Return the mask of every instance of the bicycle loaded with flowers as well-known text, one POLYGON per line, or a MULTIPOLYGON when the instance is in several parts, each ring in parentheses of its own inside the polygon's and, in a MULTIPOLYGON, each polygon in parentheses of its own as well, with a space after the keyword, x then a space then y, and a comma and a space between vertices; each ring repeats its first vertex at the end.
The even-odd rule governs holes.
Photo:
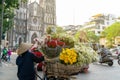
POLYGON ((56 35, 51 35, 49 39, 45 42, 45 46, 42 49, 44 53, 48 58, 48 60, 46 60, 47 64, 46 69, 47 67, 47 74, 59 76, 69 75, 80 72, 83 69, 87 67, 88 68, 90 63, 97 61, 97 57, 98 57, 97 53, 90 47, 86 46, 83 44, 79 42, 74 42, 73 38, 69 36, 64 35, 60 36, 56 35))

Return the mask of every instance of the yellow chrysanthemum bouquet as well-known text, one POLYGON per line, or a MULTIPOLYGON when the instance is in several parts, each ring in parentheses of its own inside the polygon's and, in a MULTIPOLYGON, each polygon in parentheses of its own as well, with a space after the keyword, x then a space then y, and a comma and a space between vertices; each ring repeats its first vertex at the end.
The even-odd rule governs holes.
POLYGON ((73 48, 69 49, 70 48, 63 48, 61 53, 60 54, 59 58, 62 63, 67 64, 71 64, 71 65, 77 62, 77 58, 78 56, 76 52, 73 48))

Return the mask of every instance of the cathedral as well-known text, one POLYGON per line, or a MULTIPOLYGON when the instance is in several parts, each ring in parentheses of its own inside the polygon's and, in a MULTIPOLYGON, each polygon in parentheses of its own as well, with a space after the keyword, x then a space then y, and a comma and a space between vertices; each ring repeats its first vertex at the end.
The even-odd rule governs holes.
POLYGON ((11 31, 9 31, 7 35, 7 39, 9 43, 9 46, 13 47, 18 45, 22 42, 34 43, 34 39, 41 39, 46 33, 46 28, 49 26, 56 26, 56 1, 54 0, 39 0, 39 2, 36 1, 32 2, 30 1, 32 0, 29 0, 25 3, 21 1, 23 0, 19 0, 19 8, 14 10, 15 15, 14 19, 13 23, 14 21, 13 28, 12 27, 11 31))

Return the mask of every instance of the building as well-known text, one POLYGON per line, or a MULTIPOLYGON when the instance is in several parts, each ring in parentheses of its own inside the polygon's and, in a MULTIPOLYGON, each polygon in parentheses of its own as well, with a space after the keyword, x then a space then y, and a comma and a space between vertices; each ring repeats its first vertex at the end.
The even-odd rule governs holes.
POLYGON ((14 23, 12 28, 11 31, 13 31, 12 35, 9 35, 9 37, 10 37, 14 40, 11 40, 11 43, 8 39, 9 43, 9 46, 13 46, 12 47, 17 45, 18 44, 22 43, 20 42, 24 42, 28 39, 26 38, 27 30, 27 4, 22 2, 23 1, 19 0, 19 8, 14 10, 14 14, 15 14, 14 18, 14 22, 12 23, 14 23))
POLYGON ((63 26, 63 28, 68 34, 73 35, 77 32, 75 31, 78 31, 81 27, 82 29, 82 25, 66 25, 68 26, 63 26))
POLYGON ((99 36, 102 31, 107 27, 115 22, 115 18, 114 15, 110 14, 107 15, 103 14, 97 14, 95 15, 90 18, 90 22, 88 22, 83 25, 84 27, 81 29, 87 29, 94 32, 95 34, 99 36))
POLYGON ((117 36, 115 39, 115 45, 120 45, 120 36, 117 36))
POLYGON ((27 22, 28 20, 27 25, 27 36, 28 34, 27 38, 27 42, 33 43, 35 38, 41 38, 39 37, 43 36, 44 32, 44 23, 43 25, 44 18, 43 14, 44 15, 43 9, 36 1, 34 2, 29 4, 28 12, 29 14, 28 13, 28 18, 27 22))
POLYGON ((46 32, 46 27, 51 26, 55 26, 56 24, 56 0, 40 0, 39 2, 41 7, 43 8, 44 12, 44 24, 45 30, 46 32))
POLYGON ((15 12, 14 22, 13 20, 14 25, 13 23, 13 28, 11 30, 12 33, 7 36, 9 36, 7 40, 8 40, 9 44, 9 46, 16 46, 20 44, 22 42, 24 42, 33 43, 35 38, 39 39, 46 34, 46 28, 49 26, 56 26, 56 4, 55 0, 39 0, 39 3, 35 1, 33 2, 32 2, 29 0, 27 2, 27 3, 22 2, 22 0, 19 0, 19 9, 15 9, 14 14, 15 12))
MULTIPOLYGON (((80 29, 82 29, 82 30, 86 29, 90 31, 92 31, 98 36, 100 36, 101 32, 106 28, 116 22, 119 22, 120 20, 120 19, 115 17, 114 15, 110 14, 104 15, 106 14, 97 14, 95 15, 90 18, 90 22, 85 23, 84 27, 80 29)), ((105 44, 108 44, 108 42, 106 38, 102 37, 100 37, 99 43, 102 45, 108 46, 105 44)), ((119 44, 119 42, 120 38, 118 37, 116 37, 115 40, 115 45, 118 44, 119 44)))

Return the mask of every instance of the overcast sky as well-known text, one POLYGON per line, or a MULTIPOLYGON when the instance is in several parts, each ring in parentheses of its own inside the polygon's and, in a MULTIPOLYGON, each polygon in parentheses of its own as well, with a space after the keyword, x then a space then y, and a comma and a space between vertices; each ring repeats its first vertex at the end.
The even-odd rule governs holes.
POLYGON ((119 3, 120 1, 118 0, 56 0, 56 15, 57 25, 63 26, 64 25, 78 25, 83 24, 83 23, 88 21, 90 17, 96 14, 102 13, 105 14, 112 14, 116 16, 120 16, 120 3, 119 3))

